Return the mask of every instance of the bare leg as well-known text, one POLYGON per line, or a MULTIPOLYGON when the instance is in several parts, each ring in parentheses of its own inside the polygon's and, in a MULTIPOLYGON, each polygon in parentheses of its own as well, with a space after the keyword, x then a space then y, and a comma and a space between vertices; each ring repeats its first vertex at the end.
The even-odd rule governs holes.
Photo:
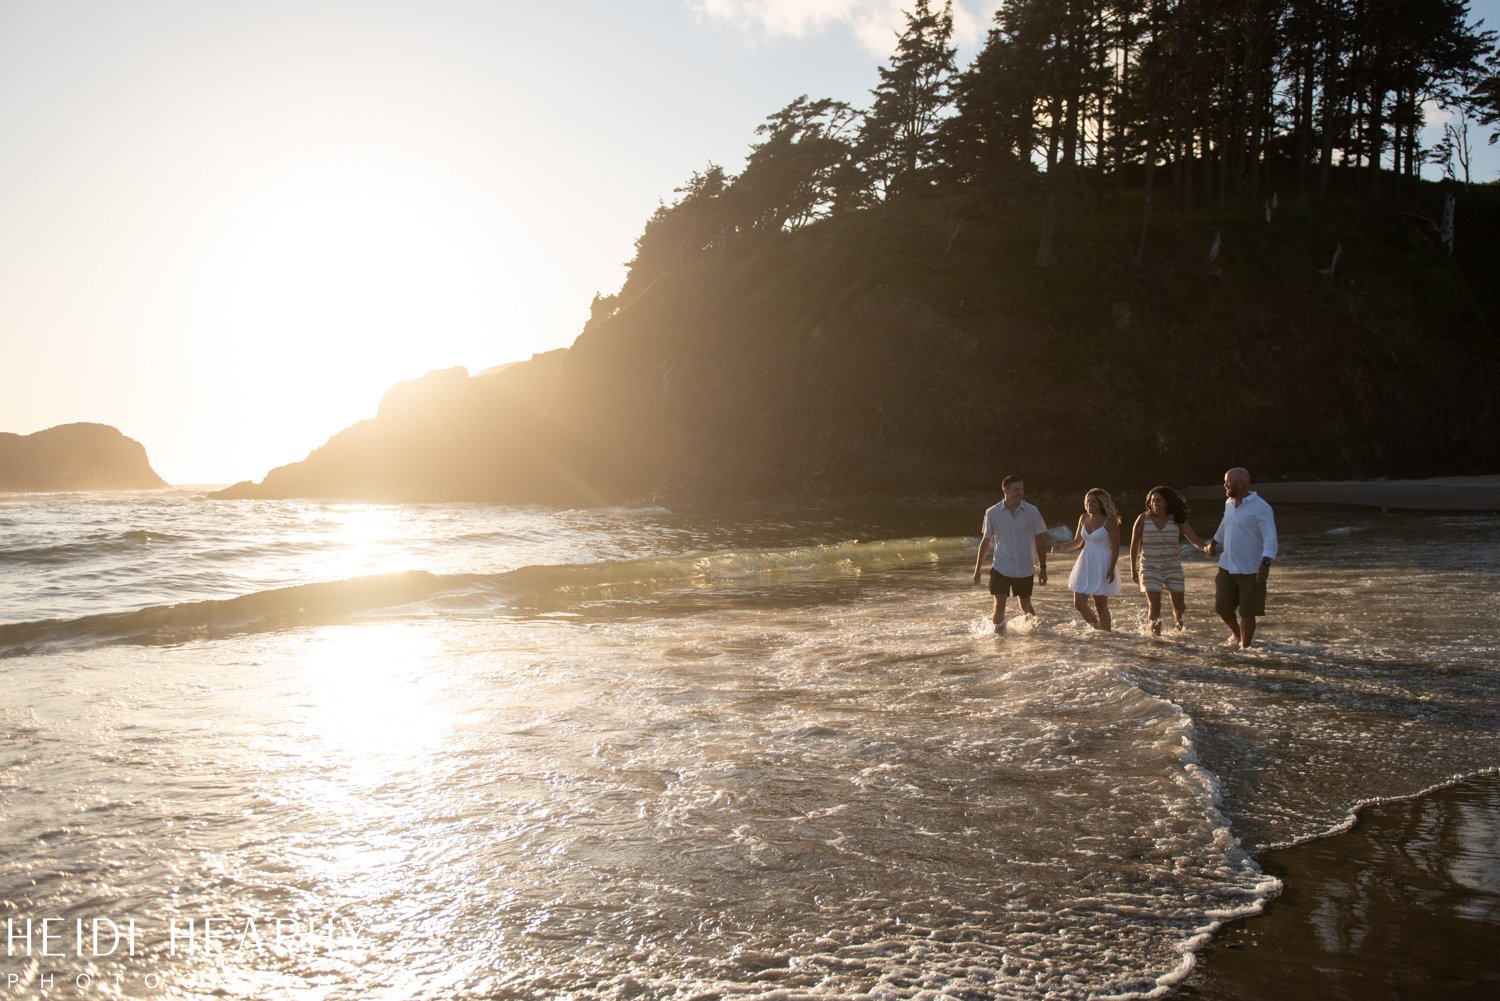
POLYGON ((1023 614, 1029 617, 1034 617, 1035 614, 1030 597, 1022 597, 1018 596, 1018 603, 1023 614))
POLYGON ((992 618, 995 634, 1003 634, 1005 631, 1005 612, 1007 601, 1007 597, 996 595, 994 598, 994 607, 992 618))
POLYGON ((1175 623, 1175 628, 1181 631, 1184 627, 1185 603, 1185 597, 1184 592, 1169 590, 1170 601, 1175 623))
POLYGON ((1159 636, 1161 632, 1161 593, 1157 591, 1146 591, 1148 606, 1148 615, 1151 635, 1159 636))
POLYGON ((1096 629, 1102 628, 1097 617, 1089 606, 1089 596, 1084 594, 1075 594, 1075 607, 1083 619, 1092 627, 1096 629))
POLYGON ((1112 631, 1112 621, 1108 606, 1108 597, 1103 595, 1094 597, 1095 606, 1097 610, 1098 628, 1104 631, 1112 631))
POLYGON ((1220 613, 1222 619, 1230 629, 1232 635, 1230 640, 1226 641, 1228 644, 1237 646, 1241 644, 1241 636, 1240 625, 1238 620, 1233 613, 1229 614, 1220 613))
POLYGON ((1240 629, 1239 633, 1241 640, 1242 647, 1247 649, 1251 647, 1256 627, 1256 617, 1241 614, 1240 621, 1240 629))

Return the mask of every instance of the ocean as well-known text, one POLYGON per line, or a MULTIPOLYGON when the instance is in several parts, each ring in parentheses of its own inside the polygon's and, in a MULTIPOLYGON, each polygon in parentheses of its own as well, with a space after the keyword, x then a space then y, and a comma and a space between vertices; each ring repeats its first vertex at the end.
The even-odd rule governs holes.
MULTIPOLYGON (((1091 632, 1072 611, 1063 556, 1036 597, 1037 619, 991 634, 986 593, 969 583, 982 508, 830 509, 712 516, 647 510, 209 500, 190 489, 136 494, 0 495, 0 912, 7 937, 0 996, 35 998, 597 999, 1168 998, 1221 925, 1260 910, 1281 887, 1256 861, 1265 851, 1342 831, 1359 805, 1413 795, 1500 768, 1500 517, 1277 509, 1282 545, 1256 650, 1232 650, 1212 609, 1212 563, 1189 559, 1187 631, 1150 638, 1138 593, 1112 599, 1116 633, 1091 632)), ((1041 499, 1041 512, 1065 539, 1080 502, 1041 499)), ((1218 504, 1203 504, 1191 520, 1205 534, 1217 526, 1218 504)))

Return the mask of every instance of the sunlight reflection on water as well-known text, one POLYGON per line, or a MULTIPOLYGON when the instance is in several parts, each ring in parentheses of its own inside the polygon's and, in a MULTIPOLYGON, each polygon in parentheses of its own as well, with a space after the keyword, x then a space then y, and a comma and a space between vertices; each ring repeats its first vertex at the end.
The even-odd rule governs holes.
POLYGON ((325 751, 350 764, 339 773, 353 786, 373 785, 420 765, 441 744, 455 717, 434 703, 432 686, 424 683, 441 668, 434 666, 433 632, 405 623, 381 623, 349 628, 332 627, 316 630, 303 640, 297 661, 308 701, 308 728, 322 739, 325 751))
MULTIPOLYGON (((1381 522, 1384 535, 1291 530, 1262 650, 1226 653, 1210 609, 1211 565, 1189 567, 1190 631, 1167 638, 1089 632, 1076 621, 1062 587, 1041 588, 1035 627, 999 640, 984 629, 986 597, 968 584, 973 551, 957 539, 911 568, 859 543, 854 567, 810 556, 788 570, 784 536, 747 552, 725 552, 723 578, 676 573, 698 555, 649 560, 647 583, 608 585, 619 564, 585 566, 582 576, 532 573, 551 597, 351 614, 341 625, 284 627, 218 641, 71 651, 4 662, 15 705, 0 705, 5 820, 20 851, 0 860, 0 898, 23 914, 132 912, 153 923, 226 915, 333 917, 357 928, 357 940, 269 952, 152 956, 122 970, 161 969, 179 996, 431 999, 513 997, 627 998, 772 993, 802 997, 949 995, 1076 998, 1152 988, 1210 916, 1255 906, 1268 887, 1234 840, 1321 831, 1364 791, 1426 782, 1493 753, 1490 651, 1476 624, 1491 621, 1497 598, 1470 578, 1430 573, 1432 537, 1413 531, 1399 560, 1391 557, 1401 522, 1381 522), (1315 564, 1295 553, 1328 537, 1364 547, 1315 564)), ((548 526, 535 511, 482 524, 478 513, 454 506, 449 527, 414 529, 387 507, 312 508, 325 527, 350 526, 349 550, 463 532, 446 559, 495 567, 527 562, 548 526), (495 554, 518 525, 535 537, 495 554)), ((627 543, 567 536, 555 514, 546 562, 627 543)), ((1121 598, 1121 625, 1139 618, 1139 596, 1121 598)))

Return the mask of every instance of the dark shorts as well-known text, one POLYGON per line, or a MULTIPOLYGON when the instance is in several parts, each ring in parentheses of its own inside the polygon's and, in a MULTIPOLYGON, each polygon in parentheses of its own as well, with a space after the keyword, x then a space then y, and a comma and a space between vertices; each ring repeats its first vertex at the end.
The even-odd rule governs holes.
POLYGON ((1265 615, 1266 588, 1265 581, 1259 579, 1256 574, 1232 574, 1221 567, 1217 572, 1215 594, 1215 609, 1222 617, 1237 614, 1254 618, 1265 615))
POLYGON ((992 569, 989 575, 989 593, 997 597, 1006 597, 1013 594, 1018 598, 1030 599, 1033 592, 1034 576, 1016 578, 1003 575, 992 569))

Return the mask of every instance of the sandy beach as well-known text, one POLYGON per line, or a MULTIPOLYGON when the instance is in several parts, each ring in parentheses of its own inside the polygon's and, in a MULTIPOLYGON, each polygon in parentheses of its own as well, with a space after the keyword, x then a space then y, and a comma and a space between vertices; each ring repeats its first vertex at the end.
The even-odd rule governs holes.
POLYGON ((1500 940, 1500 776, 1489 775, 1415 798, 1367 807, 1349 832, 1268 853, 1261 865, 1282 880, 1285 888, 1262 915, 1227 926, 1203 952, 1192 976, 1173 996, 1211 1001, 1245 1001, 1274 997, 1284 1001, 1500 997, 1500 967, 1494 951, 1500 940))
MULTIPOLYGON (((1274 482, 1252 481, 1252 488, 1271 504, 1348 506, 1394 510, 1480 512, 1500 512, 1500 476, 1454 476, 1415 480, 1385 480, 1274 482)), ((1202 502, 1223 497, 1222 486, 1189 487, 1185 492, 1191 501, 1202 502)))

